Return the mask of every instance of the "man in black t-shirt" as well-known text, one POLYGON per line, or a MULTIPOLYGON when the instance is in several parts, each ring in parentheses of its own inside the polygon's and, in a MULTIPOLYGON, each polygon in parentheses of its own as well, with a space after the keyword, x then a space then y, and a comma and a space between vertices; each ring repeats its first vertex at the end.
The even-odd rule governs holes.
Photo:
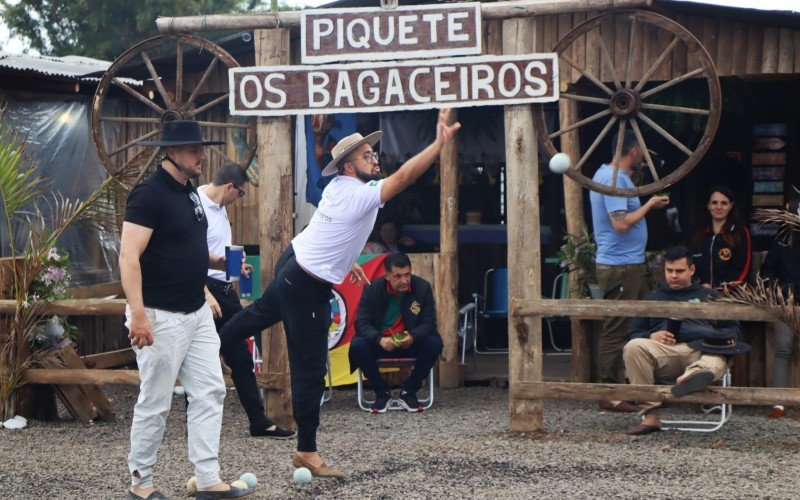
POLYGON ((163 434, 175 381, 179 377, 190 402, 187 412, 189 458, 195 466, 198 498, 237 498, 252 493, 254 488, 243 489, 232 487, 221 481, 219 474, 218 453, 225 387, 219 360, 219 342, 210 308, 205 300, 204 289, 207 268, 224 268, 224 257, 209 254, 206 242, 207 220, 197 192, 189 180, 199 178, 204 157, 203 146, 222 143, 202 140, 199 123, 191 121, 165 122, 161 141, 140 141, 140 145, 162 147, 165 154, 156 172, 131 191, 127 202, 123 226, 119 261, 122 284, 127 298, 126 318, 141 377, 140 393, 134 412, 131 430, 131 449, 128 459, 132 482, 128 497, 133 500, 167 498, 153 486, 153 470, 163 434))

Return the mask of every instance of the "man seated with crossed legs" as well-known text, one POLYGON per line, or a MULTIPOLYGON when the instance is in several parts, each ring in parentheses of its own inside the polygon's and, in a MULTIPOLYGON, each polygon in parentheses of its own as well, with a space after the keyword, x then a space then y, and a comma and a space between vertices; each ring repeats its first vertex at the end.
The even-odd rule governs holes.
MULTIPOLYGON (((623 351, 623 359, 630 384, 643 385, 652 385, 658 380, 677 380, 670 392, 677 397, 706 389, 712 382, 721 378, 729 366, 730 356, 749 351, 749 345, 737 341, 742 331, 737 321, 726 320, 716 321, 700 319, 635 318, 631 326, 629 340, 623 351)), ((715 296, 716 292, 702 286, 693 277, 695 270, 691 254, 684 246, 676 246, 667 250, 665 258, 665 283, 656 291, 647 296, 645 300, 685 302, 707 302, 709 296, 715 296)), ((643 435, 661 430, 661 422, 656 410, 660 405, 659 401, 639 403, 639 414, 644 417, 641 423, 628 431, 628 435, 643 435)))

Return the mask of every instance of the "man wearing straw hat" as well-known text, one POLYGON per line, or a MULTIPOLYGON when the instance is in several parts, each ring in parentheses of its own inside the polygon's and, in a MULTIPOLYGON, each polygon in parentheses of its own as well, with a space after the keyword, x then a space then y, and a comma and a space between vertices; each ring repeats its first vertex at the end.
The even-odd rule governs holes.
MULTIPOLYGON (((703 319, 684 320, 642 317, 634 319, 630 331, 630 340, 623 349, 623 357, 630 384, 651 385, 657 380, 676 379, 676 383, 671 389, 672 394, 677 397, 704 390, 709 385, 723 376, 729 365, 731 356, 749 351, 751 346, 738 341, 741 331, 739 323, 732 320, 715 321, 703 319)), ((667 250, 665 257, 665 282, 660 289, 650 294, 645 300, 684 302, 705 302, 716 292, 702 286, 693 277, 695 269, 690 252, 684 246, 675 246, 667 250)), ((661 430, 661 422, 657 412, 660 402, 644 402, 639 404, 640 413, 643 417, 641 423, 628 431, 628 435, 643 435, 661 430)))
POLYGON ((174 384, 179 377, 188 397, 187 422, 189 457, 195 467, 197 499, 236 498, 252 494, 255 488, 237 488, 220 481, 218 455, 225 389, 219 358, 220 343, 210 308, 204 296, 207 268, 224 268, 224 257, 210 255, 206 243, 207 219, 197 192, 190 180, 200 177, 204 156, 203 146, 224 143, 203 140, 198 122, 180 120, 164 123, 161 141, 140 141, 139 145, 163 147, 164 156, 155 173, 131 191, 127 201, 122 231, 119 263, 122 283, 127 298, 126 321, 132 346, 136 354, 141 380, 139 397, 134 410, 131 429, 131 449, 128 460, 132 483, 128 496, 129 500, 169 498, 154 487, 153 478, 155 464, 171 403, 174 384))
POLYGON ((296 237, 278 260, 273 281, 269 284, 261 298, 232 318, 220 333, 223 346, 260 333, 264 329, 280 321, 284 323, 290 365, 293 415, 298 427, 297 451, 292 460, 294 467, 307 467, 316 477, 331 477, 344 475, 341 471, 326 464, 317 452, 316 433, 319 423, 319 407, 324 388, 327 353, 327 333, 330 322, 331 287, 344 281, 350 273, 351 281, 360 282, 368 281, 356 261, 372 230, 379 208, 415 181, 436 161, 445 142, 454 138, 461 124, 448 125, 449 109, 439 112, 435 141, 407 161, 388 178, 382 178, 377 154, 372 150, 383 134, 379 131, 364 137, 357 133, 341 139, 332 151, 333 158, 321 173, 325 176, 339 174, 324 190, 319 205, 308 226, 296 237))

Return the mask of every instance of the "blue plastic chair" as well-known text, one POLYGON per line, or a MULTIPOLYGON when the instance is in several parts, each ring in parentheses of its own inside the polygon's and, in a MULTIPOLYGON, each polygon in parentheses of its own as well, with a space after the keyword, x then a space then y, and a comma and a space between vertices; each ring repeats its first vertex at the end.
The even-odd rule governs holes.
MULTIPOLYGON (((484 295, 474 293, 473 298, 476 313, 478 318, 484 320, 492 318, 507 318, 509 306, 508 297, 508 268, 495 268, 487 270, 484 280, 484 295)), ((477 320, 474 325, 474 331, 472 337, 473 353, 478 354, 503 354, 508 352, 508 348, 497 348, 486 346, 483 351, 478 349, 477 336, 477 320)))

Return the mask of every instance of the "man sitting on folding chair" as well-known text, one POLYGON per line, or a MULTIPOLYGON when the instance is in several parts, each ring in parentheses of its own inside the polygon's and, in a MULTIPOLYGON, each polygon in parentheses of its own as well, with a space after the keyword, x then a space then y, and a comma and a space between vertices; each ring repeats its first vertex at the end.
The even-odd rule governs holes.
POLYGON ((378 358, 416 358, 410 377, 406 379, 398 402, 401 407, 409 412, 419 412, 423 409, 416 395, 426 377, 438 359, 443 349, 443 343, 437 330, 435 305, 430 282, 412 274, 411 263, 408 257, 401 253, 392 253, 386 256, 384 263, 387 276, 375 280, 363 290, 355 323, 355 337, 350 341, 349 356, 351 371, 360 369, 371 382, 376 397, 371 409, 372 413, 385 413, 391 400, 390 386, 379 373, 378 358))
MULTIPOLYGON (((623 359, 630 384, 651 385, 657 380, 677 379, 670 392, 677 397, 704 390, 713 382, 721 378, 727 370, 731 361, 731 356, 750 351, 750 346, 738 341, 741 331, 739 322, 727 320, 714 321, 702 319, 683 320, 660 318, 635 318, 631 325, 628 342, 623 351, 623 359)), ((714 296, 716 292, 699 284, 693 277, 695 270, 691 254, 684 246, 676 246, 667 250, 665 258, 665 283, 656 291, 650 294, 645 300, 685 302, 706 302, 709 296, 714 296)), ((644 416, 642 422, 628 431, 628 435, 643 435, 661 430, 661 421, 656 410, 660 406, 660 402, 644 402, 639 405, 639 414, 644 416)))

